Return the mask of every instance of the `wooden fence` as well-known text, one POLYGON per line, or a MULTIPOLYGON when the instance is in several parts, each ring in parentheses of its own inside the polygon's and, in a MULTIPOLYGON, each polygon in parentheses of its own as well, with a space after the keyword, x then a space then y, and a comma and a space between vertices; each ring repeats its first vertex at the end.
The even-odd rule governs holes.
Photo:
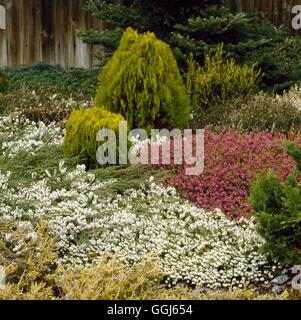
POLYGON ((270 21, 277 26, 284 25, 287 27, 290 34, 298 36, 301 36, 301 30, 294 30, 292 27, 292 19, 294 15, 292 13, 292 7, 296 5, 301 5, 301 0, 226 0, 227 5, 234 11, 243 11, 247 13, 260 13, 264 21, 270 21))
POLYGON ((6 10, 6 26, 5 30, 0 30, 0 66, 6 66, 17 67, 21 65, 27 65, 36 63, 41 61, 45 63, 54 64, 60 64, 65 67, 90 67, 95 61, 94 57, 95 53, 99 48, 84 43, 77 35, 78 30, 84 30, 92 27, 103 28, 102 23, 98 20, 91 18, 91 15, 82 8, 87 0, 0 0, 0 4, 4 6, 6 10))

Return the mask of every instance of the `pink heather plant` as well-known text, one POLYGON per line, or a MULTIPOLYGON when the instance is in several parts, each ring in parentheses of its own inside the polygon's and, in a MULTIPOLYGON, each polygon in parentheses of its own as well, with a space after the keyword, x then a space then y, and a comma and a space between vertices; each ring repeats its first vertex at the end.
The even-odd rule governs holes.
POLYGON ((270 167, 283 181, 295 168, 295 162, 291 157, 287 156, 285 148, 280 142, 285 138, 282 134, 273 134, 265 132, 255 132, 242 134, 234 131, 226 132, 218 132, 214 133, 209 129, 205 129, 205 169, 202 175, 196 176, 189 176, 185 175, 183 166, 167 166, 176 170, 176 175, 170 176, 167 180, 168 183, 178 188, 186 198, 190 200, 199 207, 210 210, 219 208, 234 218, 245 216, 251 211, 247 201, 249 194, 249 189, 250 183, 260 172, 267 172, 270 167))

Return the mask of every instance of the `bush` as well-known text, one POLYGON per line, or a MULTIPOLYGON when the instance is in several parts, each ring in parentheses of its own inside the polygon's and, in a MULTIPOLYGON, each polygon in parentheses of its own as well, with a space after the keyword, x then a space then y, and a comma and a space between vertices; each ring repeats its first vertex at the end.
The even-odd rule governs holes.
POLYGON ((47 282, 47 276, 53 272, 56 268, 55 258, 57 258, 56 239, 48 235, 46 226, 44 222, 40 221, 36 227, 32 228, 25 224, 10 222, 0 222, 0 247, 1 251, 0 260, 0 265, 5 266, 6 278, 6 285, 0 292, 0 300, 16 300, 21 299, 28 300, 53 299, 53 294, 52 289, 47 282))
POLYGON ((140 35, 132 29, 128 28, 121 41, 120 46, 111 59, 103 69, 99 78, 100 84, 95 101, 95 106, 103 105, 111 111, 122 114, 126 119, 131 127, 148 129, 155 128, 168 128, 173 127, 182 128, 186 125, 189 115, 189 100, 186 94, 184 85, 177 66, 176 62, 168 45, 157 39, 153 33, 148 33, 140 35))
MULTIPOLYGON (((205 132, 205 161, 204 172, 198 176, 189 176, 185 174, 185 166, 172 165, 167 167, 175 171, 176 174, 168 177, 167 183, 179 189, 184 197, 188 199, 198 206, 207 210, 212 210, 219 208, 233 218, 249 215, 250 211, 250 207, 248 201, 250 183, 261 173, 267 172, 271 168, 278 174, 283 182, 295 168, 295 164, 291 157, 287 156, 286 151, 280 141, 284 139, 284 135, 278 133, 274 134, 263 132, 241 133, 233 131, 223 132, 219 130, 215 131, 208 129, 205 132)), ((167 168, 163 164, 162 168, 167 168)))
MULTIPOLYGON (((292 128, 300 128, 301 124, 301 108, 297 106, 295 96, 297 91, 295 88, 282 96, 273 96, 263 92, 258 93, 258 94, 227 101, 222 104, 213 105, 209 109, 200 111, 193 119, 193 126, 200 128, 211 126, 222 128, 224 130, 234 130, 242 132, 259 131, 281 132, 288 134, 292 128)), ((299 99, 301 98, 301 94, 299 92, 299 99)))
POLYGON ((6 75, 0 70, 0 92, 3 92, 7 90, 8 84, 8 79, 6 75))
POLYGON ((115 256, 105 256, 92 266, 70 269, 57 264, 56 260, 58 256, 57 247, 57 239, 49 235, 45 224, 42 220, 34 230, 27 225, 16 227, 15 223, 0 223, 0 265, 5 266, 6 276, 6 285, 0 292, 0 300, 52 300, 63 299, 92 300, 153 299, 162 294, 167 296, 168 292, 159 286, 162 276, 161 272, 151 256, 129 269, 115 256))
MULTIPOLYGON (((250 203, 257 217, 259 233, 266 239, 266 243, 264 247, 266 251, 273 254, 281 263, 285 264, 294 265, 301 264, 301 186, 298 180, 298 176, 297 172, 290 175, 286 181, 282 183, 277 175, 271 171, 266 174, 261 176, 253 183, 250 194, 250 203)), ((293 144, 289 144, 289 149, 290 153, 295 156, 299 169, 301 165, 301 148, 293 144)))
POLYGON ((66 123, 66 133, 64 143, 64 151, 67 156, 75 156, 82 155, 89 163, 96 164, 96 152, 98 148, 103 142, 97 140, 97 134, 101 128, 114 130, 118 139, 119 122, 125 120, 121 115, 112 113, 102 108, 94 108, 76 110, 72 112, 66 123))
POLYGON ((210 53, 205 55, 205 59, 204 66, 201 66, 195 61, 192 58, 188 60, 188 71, 186 75, 187 85, 187 90, 190 96, 192 103, 193 114, 198 114, 200 108, 205 108, 217 103, 222 103, 229 99, 247 95, 252 91, 254 91, 259 80, 260 72, 255 70, 255 66, 241 66, 235 63, 234 59, 230 58, 226 59, 223 56, 223 47, 220 45, 214 55, 211 50, 210 53))

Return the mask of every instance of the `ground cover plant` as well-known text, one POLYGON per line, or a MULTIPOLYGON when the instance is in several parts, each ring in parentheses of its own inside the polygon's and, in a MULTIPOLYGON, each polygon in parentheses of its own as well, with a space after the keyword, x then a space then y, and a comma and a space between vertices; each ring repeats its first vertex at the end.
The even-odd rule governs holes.
POLYGON ((12 69, 8 68, 4 70, 5 75, 10 78, 8 85, 8 89, 11 91, 18 90, 24 86, 32 90, 36 90, 42 87, 53 87, 60 91, 64 91, 69 93, 82 93, 87 98, 94 97, 97 86, 97 77, 99 73, 99 68, 96 67, 91 69, 71 68, 66 70, 60 66, 54 66, 40 63, 32 66, 26 66, 16 69, 12 69))
MULTIPOLYGON (((200 293, 196 290, 191 290, 182 287, 170 289, 162 288, 159 282, 162 275, 152 256, 133 267, 128 268, 115 256, 104 255, 94 266, 69 269, 59 266, 55 262, 57 251, 54 238, 49 237, 45 224, 41 220, 33 232, 28 238, 25 226, 12 227, 12 224, 0 223, 0 246, 5 254, 0 255, 1 263, 7 262, 6 270, 8 282, 4 289, 0 290, 0 299, 11 300, 56 300, 60 299, 69 300, 149 300, 189 299, 193 300, 204 299, 212 300, 214 299, 240 300, 275 299, 272 295, 259 293, 254 290, 244 288, 231 291, 200 293), (23 247, 19 251, 17 260, 14 247, 21 239, 23 247), (11 235, 8 243, 7 234, 11 235), (39 246, 39 254, 36 253, 39 246)), ((284 292, 279 299, 287 299, 291 294, 292 298, 294 293, 284 292)))
MULTIPOLYGON (((105 253, 117 254, 128 268, 143 260, 151 253, 156 253, 156 261, 167 284, 172 285, 183 282, 217 288, 243 287, 248 282, 252 285, 267 282, 280 267, 276 261, 271 264, 268 255, 263 255, 260 250, 263 240, 256 232, 255 222, 251 220, 231 221, 220 211, 207 212, 181 199, 175 189, 161 186, 145 176, 143 180, 141 173, 137 172, 137 183, 134 188, 122 187, 125 171, 119 173, 106 172, 106 168, 87 173, 84 166, 73 166, 71 158, 66 166, 63 162, 63 155, 59 152, 63 142, 63 136, 56 142, 53 138, 57 133, 65 134, 59 126, 54 131, 55 124, 45 125, 48 129, 41 134, 29 134, 40 130, 38 125, 18 119, 18 130, 11 134, 9 117, 3 117, 1 129, 1 221, 23 226, 31 235, 40 220, 44 220, 48 227, 50 235, 57 240, 57 263, 74 266, 88 266, 98 257, 105 253), (21 175, 17 164, 19 160, 24 171, 21 175), (46 156, 48 165, 37 159, 46 156), (209 262, 211 272, 206 268, 209 262)), ((22 248, 22 241, 15 248, 16 255, 22 248)))
MULTIPOLYGON (((207 155, 213 161, 210 170, 220 170, 213 174, 197 177, 188 183, 198 187, 198 192, 207 192, 207 198, 200 199, 190 198, 197 206, 181 197, 188 178, 180 176, 180 167, 177 173, 182 185, 176 185, 177 189, 166 186, 166 180, 173 183, 177 176, 168 170, 164 171, 142 167, 117 167, 101 168, 87 172, 81 156, 64 158, 63 149, 65 130, 59 123, 32 122, 20 112, 1 117, 0 141, 1 221, 24 229, 34 240, 37 225, 43 220, 52 239, 56 239, 55 247, 56 257, 52 263, 83 269, 83 277, 98 268, 96 262, 105 254, 115 254, 127 270, 144 261, 150 254, 154 254, 154 262, 161 275, 159 289, 153 285, 155 296, 198 299, 232 297, 249 298, 264 297, 255 292, 259 288, 268 288, 271 279, 285 268, 268 252, 261 252, 266 240, 257 233, 256 222, 252 219, 229 219, 250 211, 245 202, 248 193, 247 182, 254 178, 256 172, 263 172, 271 166, 283 179, 296 168, 293 159, 287 155, 281 141, 285 137, 280 134, 256 133, 244 134, 206 131, 208 144, 207 155), (196 294, 194 286, 222 290, 220 294, 216 290, 216 296, 196 294), (220 175, 220 184, 208 192, 209 180, 220 175), (182 293, 178 286, 184 284, 187 288, 182 293), (239 166, 246 163, 248 168, 245 172, 239 166), (171 291, 164 291, 167 285, 173 287, 171 291), (224 187, 230 187, 230 197, 227 193, 224 187), (234 193, 236 185, 242 193, 234 193), (230 173, 227 177, 226 163, 230 173)), ((48 281, 38 284, 29 278, 30 286, 21 287, 11 280, 10 285, 1 293, 3 298, 30 299, 50 299, 64 297, 59 295, 53 295, 54 287, 48 287, 48 281)), ((67 297, 89 299, 115 296, 97 295, 94 289, 98 282, 89 284, 87 278, 77 280, 85 286, 92 288, 88 296, 73 288, 75 274, 63 272, 60 276, 55 272, 56 281, 67 297)), ((18 258, 27 243, 21 240, 16 243, 8 236, 5 241, 18 258)), ((187 195, 193 195, 193 190, 187 189, 187 195)), ((11 279, 19 279, 17 275, 11 279)))
POLYGON ((204 172, 198 176, 189 176, 185 175, 185 166, 173 165, 169 165, 168 167, 175 170, 175 174, 170 176, 168 179, 169 184, 179 189, 186 198, 202 208, 212 210, 216 208, 220 208, 230 216, 237 217, 246 216, 250 211, 250 207, 248 203, 249 189, 250 182, 260 173, 267 172, 271 167, 278 174, 282 181, 295 169, 295 163, 293 159, 286 154, 286 150, 282 143, 286 137, 279 133, 274 135, 271 133, 262 132, 240 133, 232 130, 225 132, 221 130, 216 131, 208 129, 205 132, 205 165, 204 172))

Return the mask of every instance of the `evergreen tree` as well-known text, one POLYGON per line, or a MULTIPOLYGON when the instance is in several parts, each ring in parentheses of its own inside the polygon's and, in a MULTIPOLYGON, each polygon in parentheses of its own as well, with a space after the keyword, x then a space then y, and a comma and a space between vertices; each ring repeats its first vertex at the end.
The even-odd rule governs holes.
POLYGON ((158 38, 168 42, 170 37, 170 33, 176 30, 176 25, 186 22, 189 17, 197 15, 210 5, 220 5, 221 0, 151 0, 126 0, 122 1, 102 0, 88 0, 86 6, 86 10, 90 12, 92 16, 105 22, 108 29, 101 31, 92 29, 79 33, 86 42, 94 44, 99 44, 105 47, 106 51, 109 55, 118 48, 119 42, 124 31, 127 27, 131 27, 140 32, 154 32, 158 38))

